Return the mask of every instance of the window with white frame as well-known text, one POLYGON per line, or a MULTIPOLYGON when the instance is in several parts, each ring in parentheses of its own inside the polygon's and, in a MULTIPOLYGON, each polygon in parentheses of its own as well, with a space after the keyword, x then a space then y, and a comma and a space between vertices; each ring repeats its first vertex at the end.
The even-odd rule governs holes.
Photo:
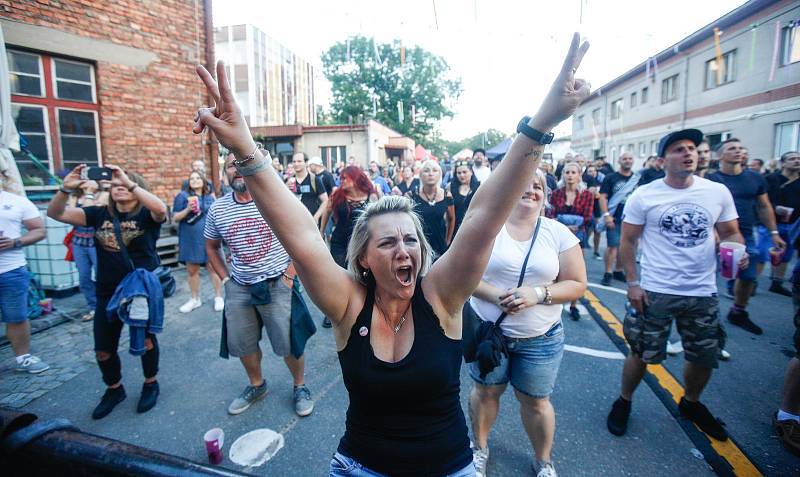
POLYGON ((650 154, 653 155, 657 155, 657 141, 653 140, 650 144, 650 154))
POLYGON ((91 64, 59 59, 53 59, 54 70, 53 68, 55 91, 55 95, 57 99, 87 102, 95 102, 95 92, 93 68, 91 64))
POLYGON ((584 115, 579 115, 578 117, 577 115, 575 122, 575 126, 574 126, 576 131, 579 131, 584 129, 584 115))
POLYGON ((324 146, 320 148, 320 156, 328 169, 332 170, 338 163, 346 163, 346 146, 324 146))
POLYGON ((24 138, 28 151, 32 153, 35 159, 22 152, 14 152, 15 161, 25 186, 44 186, 50 182, 50 173, 54 172, 52 161, 48 160, 51 157, 47 110, 44 106, 12 104, 11 110, 13 119, 20 135, 24 138), (38 166, 36 160, 40 161, 38 166))
POLYGON ((610 114, 612 119, 618 119, 622 116, 623 108, 623 99, 619 98, 611 103, 611 110, 610 114))
POLYGON ((676 100, 678 96, 678 75, 674 75, 667 78, 662 81, 661 98, 661 102, 662 104, 676 100))
POLYGON ((12 94, 40 97, 43 96, 44 84, 42 74, 42 64, 39 55, 23 52, 11 50, 7 50, 7 60, 9 72, 10 88, 12 94))
POLYGON ((800 121, 796 121, 792 122, 780 123, 775 125, 775 140, 774 157, 779 157, 783 154, 790 151, 800 151, 800 121))
POLYGON ((782 29, 781 46, 781 66, 786 65, 800 61, 800 22, 796 22, 782 29))
POLYGON ((648 100, 649 88, 647 87, 643 87, 641 91, 641 104, 646 104, 648 100))
POLYGON ((63 170, 73 168, 78 164, 96 165, 100 163, 99 110, 96 94, 95 71, 92 63, 54 57, 47 54, 7 49, 7 58, 11 88, 12 117, 26 147, 20 152, 13 153, 26 188, 55 188, 57 183, 53 177, 63 170))
POLYGON ((647 155, 646 144, 647 143, 641 142, 639 144, 639 155, 640 157, 644 157, 647 155))
POLYGON ((630 94, 630 107, 632 108, 637 106, 638 104, 638 96, 636 91, 635 91, 630 94))
POLYGON ((718 64, 716 57, 705 62, 705 89, 712 89, 725 84, 733 82, 735 78, 735 66, 736 50, 732 50, 722 55, 722 64, 718 64))
POLYGON ((594 126, 599 126, 601 121, 601 117, 600 115, 601 111, 600 108, 597 108, 592 111, 592 122, 594 126))
POLYGON ((616 164, 618 157, 618 152, 617 147, 612 147, 610 151, 611 161, 612 164, 616 164))

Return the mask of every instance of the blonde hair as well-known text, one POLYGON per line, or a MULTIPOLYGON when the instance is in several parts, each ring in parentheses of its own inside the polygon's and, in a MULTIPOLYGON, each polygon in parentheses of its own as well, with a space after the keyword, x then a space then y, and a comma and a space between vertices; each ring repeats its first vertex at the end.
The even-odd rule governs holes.
POLYGON ((430 245, 425 236, 420 218, 414 210, 412 201, 406 197, 389 195, 383 197, 377 201, 369 204, 361 215, 357 218, 347 250, 347 259, 348 269, 360 283, 366 286, 370 285, 369 280, 374 278, 365 276, 366 269, 360 265, 359 260, 365 254, 370 238, 368 226, 370 220, 378 216, 393 213, 405 213, 411 218, 419 241, 422 261, 419 272, 420 276, 424 276, 430 268, 433 259, 430 245))
POLYGON ((568 162, 563 166, 561 179, 558 184, 559 188, 564 188, 566 185, 565 175, 564 173, 568 167, 575 167, 577 170, 580 179, 577 188, 578 192, 582 192, 586 188, 586 184, 583 181, 581 168, 579 164, 575 162, 568 162))
POLYGON ((430 159, 428 159, 421 164, 420 170, 424 169, 428 167, 437 169, 439 171, 440 177, 443 173, 442 169, 441 167, 437 161, 430 159))

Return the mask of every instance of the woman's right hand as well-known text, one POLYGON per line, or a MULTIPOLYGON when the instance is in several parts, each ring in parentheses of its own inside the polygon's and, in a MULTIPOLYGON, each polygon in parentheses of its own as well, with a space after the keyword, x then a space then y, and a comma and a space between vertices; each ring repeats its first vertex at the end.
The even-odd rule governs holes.
POLYGON ((77 166, 64 177, 62 184, 63 188, 68 189, 79 189, 86 180, 82 179, 81 176, 82 171, 87 167, 84 163, 77 166))
POLYGON ((535 128, 547 132, 573 114, 582 101, 590 95, 590 84, 582 79, 576 79, 574 75, 580 65, 582 59, 589 47, 589 42, 580 43, 580 35, 576 31, 573 35, 571 44, 559 74, 555 80, 548 94, 534 117, 535 128))
POLYGON ((252 153, 256 146, 244 117, 233 96, 225 71, 224 63, 220 61, 216 64, 217 81, 201 64, 196 67, 197 73, 204 83, 210 96, 214 99, 216 105, 212 107, 201 107, 196 113, 193 131, 196 135, 202 133, 205 127, 211 129, 218 140, 238 158, 244 157, 252 153))

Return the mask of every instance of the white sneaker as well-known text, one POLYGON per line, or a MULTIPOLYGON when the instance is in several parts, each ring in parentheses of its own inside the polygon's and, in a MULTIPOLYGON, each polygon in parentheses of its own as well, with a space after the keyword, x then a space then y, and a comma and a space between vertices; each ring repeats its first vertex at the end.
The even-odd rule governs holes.
POLYGON ((472 448, 473 454, 473 461, 476 471, 476 477, 486 477, 487 466, 489 455, 489 447, 483 449, 479 448, 476 443, 472 448))
POLYGON ((721 349, 718 357, 721 360, 726 361, 730 359, 731 358, 731 354, 725 350, 723 349, 721 349))
POLYGON ((188 313, 202 306, 202 303, 200 299, 191 298, 185 303, 178 308, 181 313, 188 313))
POLYGON ((221 297, 215 297, 214 302, 214 310, 217 312, 222 312, 224 309, 224 305, 225 303, 223 298, 221 297))
POLYGON ((675 355, 679 354, 684 351, 681 341, 678 341, 674 344, 670 342, 667 343, 667 349, 666 351, 668 355, 675 355))

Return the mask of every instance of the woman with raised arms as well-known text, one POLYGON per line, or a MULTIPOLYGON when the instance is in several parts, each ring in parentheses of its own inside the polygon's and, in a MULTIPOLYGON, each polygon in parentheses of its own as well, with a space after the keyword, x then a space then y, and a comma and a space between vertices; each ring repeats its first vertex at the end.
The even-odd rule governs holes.
MULTIPOLYGON (((223 62, 216 65, 218 82, 200 65, 196 69, 217 105, 198 109, 193 131, 200 134, 207 126, 237 158, 236 165, 260 211, 293 260, 299 276, 315 304, 332 322, 344 382, 350 397, 345 433, 330 464, 330 475, 475 476, 465 419, 459 401, 459 375, 461 363, 462 307, 480 281, 492 251, 493 240, 530 183, 545 147, 523 133, 517 136, 501 165, 478 190, 457 235, 450 247, 431 267, 431 251, 409 199, 389 195, 369 205, 357 220, 348 248, 348 271, 334 262, 312 217, 285 186, 272 167, 270 157, 257 148, 227 80, 223 62)), ((546 134, 571 114, 589 93, 589 84, 573 77, 588 46, 575 34, 562 68, 537 114, 527 122, 529 127, 546 134)))

